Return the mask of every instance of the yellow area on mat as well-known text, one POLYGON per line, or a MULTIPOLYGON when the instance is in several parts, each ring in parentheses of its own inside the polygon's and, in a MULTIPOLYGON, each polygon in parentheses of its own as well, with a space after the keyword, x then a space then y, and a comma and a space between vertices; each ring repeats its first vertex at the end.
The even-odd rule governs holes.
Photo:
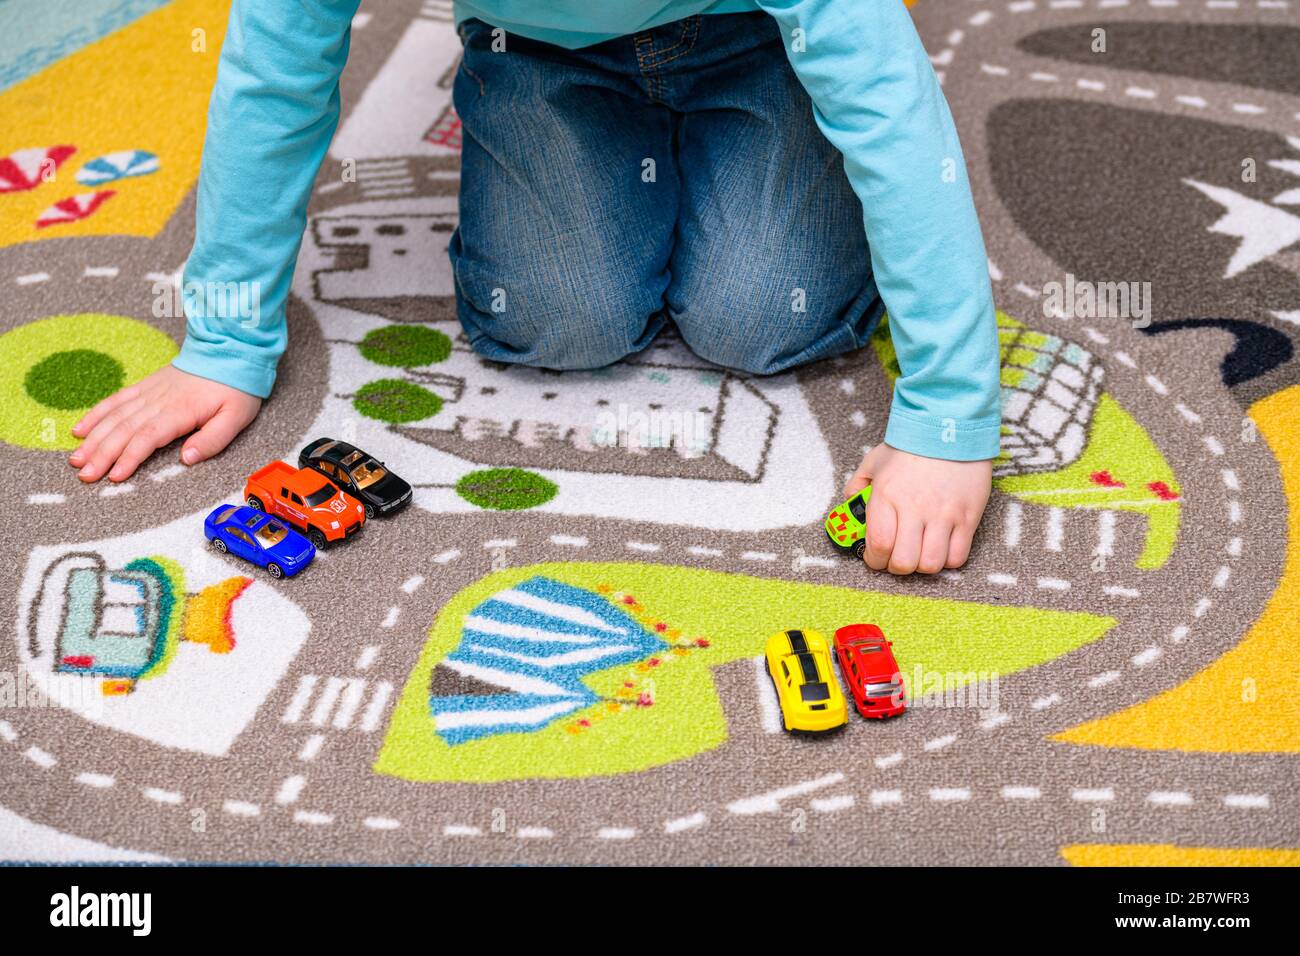
MULTIPOLYGON (((100 397, 140 379, 171 361, 179 351, 175 342, 165 333, 131 317, 92 313, 49 317, 22 325, 0 335, 0 367, 8 372, 0 382, 0 441, 37 450, 72 450, 81 443, 71 435, 71 428, 95 401, 78 408, 53 407, 38 400, 29 390, 28 375, 45 360, 72 352, 89 352, 117 363, 122 377, 101 393, 100 397)), ((69 382, 69 388, 81 383, 69 382)))
POLYGON ((1188 867, 1289 867, 1300 866, 1300 849, 1188 847, 1165 844, 1078 844, 1064 847, 1060 851, 1062 857, 1073 866, 1188 867))
POLYGON ((54 181, 1 197, 0 246, 54 237, 121 234, 151 236, 160 231, 197 178, 209 99, 228 16, 229 0, 175 0, 0 93, 0 157, 21 149, 73 145, 78 150, 60 167, 54 181), (160 171, 95 187, 77 183, 75 173, 84 163, 103 155, 137 148, 159 156, 160 171), (57 201, 101 188, 117 192, 87 219, 36 229, 37 216, 57 201), (204 52, 194 52, 197 30, 203 31, 204 52))
POLYGON ((1069 743, 1156 750, 1203 752, 1300 753, 1300 647, 1296 640, 1300 618, 1300 426, 1300 386, 1294 386, 1257 402, 1249 413, 1279 462, 1289 516, 1288 551, 1283 573, 1271 600, 1240 643, 1182 685, 1125 710, 1060 733, 1052 739, 1069 743))
MULTIPOLYGON (((868 590, 770 579, 689 568, 629 563, 548 563, 496 571, 458 593, 441 610, 399 700, 374 769, 381 774, 417 781, 498 781, 515 779, 587 777, 637 771, 683 759, 720 746, 728 739, 728 721, 757 725, 762 721, 755 668, 749 660, 761 656, 767 636, 789 627, 816 628, 829 637, 838 626, 858 621, 877 622, 892 640, 900 667, 912 693, 918 666, 927 685, 944 674, 953 688, 991 675, 1012 673, 1049 660, 1102 637, 1116 623, 1113 618, 1090 614, 874 593, 868 590), (621 664, 587 677, 587 684, 602 700, 534 732, 506 733, 452 745, 438 735, 430 711, 430 679, 435 666, 460 644, 463 617, 488 597, 537 575, 596 592, 603 586, 635 598, 647 628, 661 621, 688 640, 703 636, 709 646, 660 653, 661 665, 621 664), (725 714, 714 683, 713 668, 735 661, 745 661, 738 681, 743 693, 725 714), (633 700, 646 690, 653 692, 653 706, 623 708, 618 704, 629 683, 633 700)), ((926 720, 916 706, 899 720, 926 720)), ((809 740, 810 756, 818 741, 809 740)))
POLYGON ((182 636, 188 641, 207 645, 213 653, 224 654, 229 652, 235 647, 235 639, 230 621, 233 603, 253 581, 250 577, 236 576, 206 588, 187 602, 182 636))

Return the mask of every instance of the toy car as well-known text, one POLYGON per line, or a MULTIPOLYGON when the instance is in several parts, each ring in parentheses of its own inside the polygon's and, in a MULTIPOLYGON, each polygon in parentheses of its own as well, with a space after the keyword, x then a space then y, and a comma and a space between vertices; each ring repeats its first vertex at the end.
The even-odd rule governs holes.
POLYGON ((879 627, 873 624, 853 624, 837 629, 834 636, 835 651, 841 671, 860 714, 867 718, 887 718, 903 713, 906 708, 904 681, 891 650, 892 642, 886 639, 879 627))
POLYGON ((309 565, 315 556, 316 550, 312 543, 277 519, 251 507, 238 505, 220 505, 205 518, 204 535, 220 553, 230 553, 265 568, 275 578, 292 577, 309 565))
POLYGON ((386 465, 348 443, 327 438, 320 438, 307 445, 299 455, 298 463, 300 468, 309 468, 320 472, 345 492, 360 500, 365 508, 367 518, 391 515, 410 502, 412 495, 411 485, 387 469, 386 465))
POLYGON ((365 512, 362 504, 342 491, 319 473, 310 469, 296 469, 281 461, 275 461, 249 476, 244 493, 247 504, 254 509, 279 517, 305 532, 313 545, 320 550, 331 543, 344 540, 358 532, 364 524, 365 512))
POLYGON ((825 529, 828 537, 833 545, 842 552, 861 559, 866 548, 866 539, 865 516, 866 504, 871 494, 871 486, 867 486, 861 492, 849 499, 832 511, 825 521, 825 529))
POLYGON ((791 629, 772 635, 766 643, 765 654, 768 673, 775 686, 786 730, 823 731, 834 729, 847 723, 847 706, 833 670, 827 642, 818 631, 791 629))

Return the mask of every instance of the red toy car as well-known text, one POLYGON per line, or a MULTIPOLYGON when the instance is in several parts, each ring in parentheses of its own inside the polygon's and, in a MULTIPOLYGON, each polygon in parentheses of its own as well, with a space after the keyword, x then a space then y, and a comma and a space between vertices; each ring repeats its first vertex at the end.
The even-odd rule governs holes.
POLYGON ((834 636, 834 647, 841 671, 859 712, 865 718, 886 718, 903 713, 906 708, 904 682, 891 650, 892 642, 885 638, 880 628, 873 624, 852 624, 838 629, 834 636))
POLYGON ((247 504, 255 509, 277 516, 305 532, 318 551, 330 543, 346 539, 360 530, 365 520, 364 507, 360 502, 343 492, 318 472, 310 469, 296 469, 281 461, 275 461, 249 476, 244 492, 247 504))

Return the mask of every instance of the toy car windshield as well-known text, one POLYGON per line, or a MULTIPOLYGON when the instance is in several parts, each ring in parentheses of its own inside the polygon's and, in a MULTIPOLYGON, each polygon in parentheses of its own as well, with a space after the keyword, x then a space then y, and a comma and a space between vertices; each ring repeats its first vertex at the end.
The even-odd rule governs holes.
POLYGON ((388 473, 381 465, 372 458, 356 467, 350 472, 351 477, 358 489, 365 488, 383 478, 388 473))
POLYGON ((848 502, 848 506, 854 518, 860 523, 865 524, 865 504, 862 496, 860 494, 855 496, 848 502))
POLYGON ((278 543, 285 538, 287 532, 284 526, 274 522, 269 522, 256 532, 258 539, 266 546, 272 546, 278 543))
POLYGON ((335 495, 335 488, 327 482, 322 487, 305 498, 306 505, 309 507, 316 507, 329 500, 335 495))

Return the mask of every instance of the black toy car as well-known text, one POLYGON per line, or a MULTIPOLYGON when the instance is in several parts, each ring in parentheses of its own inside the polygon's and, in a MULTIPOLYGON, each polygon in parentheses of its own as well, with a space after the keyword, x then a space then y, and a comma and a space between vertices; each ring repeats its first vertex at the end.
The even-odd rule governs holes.
POLYGON ((346 442, 321 437, 307 445, 299 455, 298 463, 300 468, 309 468, 317 471, 336 484, 340 489, 358 499, 364 505, 367 518, 392 515, 409 503, 412 497, 412 489, 408 483, 388 470, 384 464, 346 442))

